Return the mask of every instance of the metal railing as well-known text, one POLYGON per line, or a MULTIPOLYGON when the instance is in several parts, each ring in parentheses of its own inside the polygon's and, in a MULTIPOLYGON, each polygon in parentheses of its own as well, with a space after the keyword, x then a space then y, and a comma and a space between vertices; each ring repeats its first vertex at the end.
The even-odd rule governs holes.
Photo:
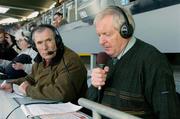
POLYGON ((88 109, 92 110, 93 114, 92 117, 93 115, 93 119, 101 119, 101 115, 102 115, 109 118, 116 119, 142 119, 138 117, 137 117, 121 111, 105 106, 101 104, 99 104, 97 103, 84 98, 80 98, 78 101, 79 105, 80 105, 88 109))

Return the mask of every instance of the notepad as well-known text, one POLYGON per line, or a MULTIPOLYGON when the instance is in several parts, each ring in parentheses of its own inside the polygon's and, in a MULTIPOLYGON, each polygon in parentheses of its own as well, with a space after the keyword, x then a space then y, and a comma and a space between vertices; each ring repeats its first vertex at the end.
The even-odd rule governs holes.
POLYGON ((70 113, 71 112, 75 112, 81 109, 83 107, 81 106, 80 106, 73 104, 69 102, 68 103, 64 103, 52 104, 39 104, 25 105, 21 105, 21 108, 24 113, 27 117, 32 117, 44 115, 60 114, 70 113))

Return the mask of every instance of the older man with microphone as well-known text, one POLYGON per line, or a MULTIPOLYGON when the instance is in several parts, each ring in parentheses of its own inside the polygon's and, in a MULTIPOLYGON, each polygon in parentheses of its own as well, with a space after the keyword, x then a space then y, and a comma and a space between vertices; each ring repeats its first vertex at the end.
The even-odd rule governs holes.
POLYGON ((97 33, 99 37, 99 44, 103 47, 105 52, 112 58, 107 62, 105 67, 100 67, 93 69, 91 74, 92 84, 88 90, 88 98, 92 100, 111 107, 145 119, 180 119, 180 108, 179 101, 176 95, 174 83, 173 72, 165 56, 161 53, 154 47, 146 43, 135 37, 133 33, 135 28, 135 24, 131 14, 125 9, 121 8, 117 6, 110 6, 101 12, 97 14, 94 21, 97 33))

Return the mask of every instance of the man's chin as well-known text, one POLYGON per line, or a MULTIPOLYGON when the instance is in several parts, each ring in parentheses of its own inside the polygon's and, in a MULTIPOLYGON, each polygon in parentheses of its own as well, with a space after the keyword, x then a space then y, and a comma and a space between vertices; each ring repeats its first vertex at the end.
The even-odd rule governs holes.
POLYGON ((50 56, 46 56, 42 58, 46 60, 50 60, 54 57, 50 56))

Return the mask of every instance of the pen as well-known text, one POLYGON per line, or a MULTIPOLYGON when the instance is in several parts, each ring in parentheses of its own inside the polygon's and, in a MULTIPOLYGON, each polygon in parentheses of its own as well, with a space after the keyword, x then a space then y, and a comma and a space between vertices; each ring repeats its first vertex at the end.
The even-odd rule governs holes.
POLYGON ((6 84, 6 80, 5 79, 1 85, 1 87, 6 84))

